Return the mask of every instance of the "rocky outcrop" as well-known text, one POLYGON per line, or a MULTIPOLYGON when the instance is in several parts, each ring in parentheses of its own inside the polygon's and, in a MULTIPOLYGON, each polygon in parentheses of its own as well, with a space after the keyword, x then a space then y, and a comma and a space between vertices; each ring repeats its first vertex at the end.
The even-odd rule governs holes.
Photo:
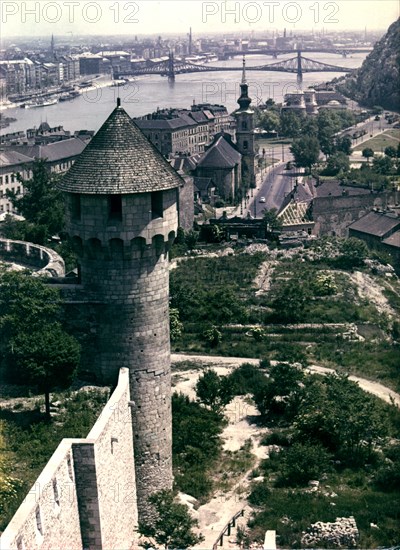
POLYGON ((378 106, 391 110, 400 111, 400 19, 399 19, 391 25, 386 33, 381 40, 376 43, 372 51, 367 57, 358 71, 355 76, 350 77, 345 80, 344 84, 339 85, 338 88, 341 92, 352 97, 361 103, 369 107, 378 106))

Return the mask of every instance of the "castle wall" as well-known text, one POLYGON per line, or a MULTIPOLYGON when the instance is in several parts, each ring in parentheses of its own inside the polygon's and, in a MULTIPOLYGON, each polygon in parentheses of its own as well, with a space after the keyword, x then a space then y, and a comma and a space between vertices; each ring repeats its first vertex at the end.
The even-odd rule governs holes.
POLYGON ((72 445, 75 440, 71 439, 64 439, 57 448, 7 527, 0 539, 0 548, 10 550, 54 550, 55 548, 77 550, 82 548, 80 526, 76 490, 74 479, 72 456, 72 445), (54 481, 56 484, 58 495, 54 491, 54 481))
POLYGON ((137 508, 134 496, 136 491, 133 452, 133 440, 129 399, 129 378, 127 370, 121 370, 117 387, 86 439, 63 439, 4 532, 0 540, 0 548, 10 550, 80 550, 121 549, 128 550, 133 547, 137 522, 137 508))
POLYGON ((317 197, 313 199, 312 212, 312 218, 315 223, 313 233, 319 236, 334 235, 341 237, 347 237, 349 225, 363 216, 375 207, 380 208, 384 208, 389 204, 395 204, 398 200, 398 193, 367 193, 369 194, 355 195, 350 196, 346 195, 340 196, 317 197))

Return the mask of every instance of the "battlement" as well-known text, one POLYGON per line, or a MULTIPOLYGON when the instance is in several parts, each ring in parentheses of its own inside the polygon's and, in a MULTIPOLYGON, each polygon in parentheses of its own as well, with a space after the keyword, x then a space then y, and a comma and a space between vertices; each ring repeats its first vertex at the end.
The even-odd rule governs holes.
POLYGON ((133 452, 133 436, 131 420, 128 369, 121 369, 117 386, 86 439, 63 439, 41 473, 2 535, 0 541, 0 547, 9 550, 67 549, 80 550, 84 548, 133 548, 137 523, 136 489, 133 452))

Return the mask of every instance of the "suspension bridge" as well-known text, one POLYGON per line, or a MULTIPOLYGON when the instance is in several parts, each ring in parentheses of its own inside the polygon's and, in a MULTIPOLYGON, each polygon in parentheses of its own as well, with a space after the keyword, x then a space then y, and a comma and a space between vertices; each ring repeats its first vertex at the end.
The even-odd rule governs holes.
MULTIPOLYGON (((219 67, 206 64, 196 64, 176 57, 171 53, 168 57, 143 62, 130 70, 119 71, 115 71, 115 78, 144 75, 157 75, 166 76, 170 79, 173 80, 177 74, 209 72, 234 71, 242 71, 242 66, 230 67, 219 67)), ((303 56, 301 51, 297 51, 297 55, 291 58, 270 64, 259 65, 255 66, 246 66, 246 71, 281 72, 295 73, 301 80, 303 73, 316 72, 352 72, 357 69, 329 64, 317 61, 303 56)))

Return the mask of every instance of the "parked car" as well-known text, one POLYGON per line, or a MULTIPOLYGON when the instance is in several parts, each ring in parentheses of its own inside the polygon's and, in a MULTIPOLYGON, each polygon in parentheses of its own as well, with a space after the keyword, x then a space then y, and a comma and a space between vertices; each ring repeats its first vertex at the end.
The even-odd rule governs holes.
POLYGON ((266 201, 265 197, 263 195, 259 200, 260 203, 265 203, 266 201))

